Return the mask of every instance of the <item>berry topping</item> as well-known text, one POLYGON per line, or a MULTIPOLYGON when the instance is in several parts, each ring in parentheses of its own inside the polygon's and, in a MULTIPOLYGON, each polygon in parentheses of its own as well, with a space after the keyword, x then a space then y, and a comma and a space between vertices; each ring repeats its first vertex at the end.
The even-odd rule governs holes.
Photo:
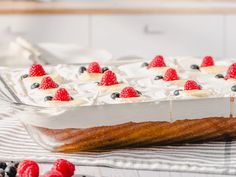
POLYGON ((201 66, 201 67, 205 67, 214 66, 215 64, 214 63, 214 59, 210 56, 205 56, 202 61, 201 66))
POLYGON ((164 79, 165 81, 169 81, 178 80, 179 78, 175 69, 171 68, 170 68, 165 72, 163 80, 164 79))
POLYGON ((39 89, 44 89, 42 90, 48 89, 57 88, 58 86, 52 79, 51 77, 44 77, 41 82, 41 83, 39 87, 39 89))
POLYGON ((145 63, 142 63, 141 67, 148 67, 149 64, 147 62, 143 62, 145 63))
POLYGON ((236 92, 236 85, 233 85, 231 88, 232 91, 235 92, 236 92))
POLYGON ((174 91, 174 95, 177 96, 181 93, 179 92, 183 90, 179 89, 174 91))
POLYGON ((226 80, 231 78, 236 79, 236 63, 233 64, 229 67, 225 78, 226 80))
POLYGON ((0 169, 4 169, 8 166, 7 165, 5 162, 0 162, 0 169))
POLYGON ((102 73, 103 73, 106 71, 110 69, 107 67, 103 67, 102 69, 102 73))
POLYGON ((124 98, 139 97, 140 96, 138 92, 132 87, 126 87, 121 91, 120 96, 120 98, 124 98))
POLYGON ((75 167, 74 164, 73 164, 70 162, 66 160, 62 159, 59 159, 55 161, 53 166, 52 171, 60 171, 58 172, 62 173, 63 177, 69 177, 73 176, 75 171, 75 167))
POLYGON ((32 77, 42 76, 46 75, 46 73, 42 66, 43 65, 37 64, 33 64, 30 69, 29 72, 29 76, 32 77))
POLYGON ((82 66, 79 68, 79 72, 80 74, 85 73, 83 72, 87 70, 86 67, 82 66))
POLYGON ((6 173, 8 177, 15 177, 17 173, 17 170, 15 166, 12 166, 10 165, 6 167, 5 172, 6 173))
POLYGON ((43 175, 43 177, 63 177, 62 173, 58 171, 54 170, 52 171, 50 171, 43 175))
POLYGON ((100 66, 97 62, 93 62, 89 64, 87 71, 89 73, 102 73, 102 70, 100 66))
POLYGON ((222 74, 218 74, 214 77, 219 79, 221 78, 224 78, 224 75, 222 74))
POLYGON ((166 64, 165 64, 163 56, 159 55, 157 56, 152 60, 148 66, 148 68, 157 67, 166 67, 166 64))
POLYGON ((37 163, 33 161, 29 160, 25 160, 21 162, 20 161, 19 167, 18 165, 17 171, 20 177, 38 177, 39 175, 39 167, 37 163))
POLYGON ((71 97, 65 88, 59 88, 55 94, 52 100, 59 101, 70 101, 71 99, 71 97))
POLYGON ((34 89, 39 87, 41 85, 38 83, 34 83, 31 85, 31 89, 34 89))
POLYGON ((21 76, 21 79, 24 79, 28 77, 30 75, 27 74, 25 74, 21 76))
POLYGON ((187 80, 184 86, 184 90, 201 90, 201 87, 197 84, 198 83, 192 80, 188 80, 188 82, 187 80))
POLYGON ((105 71, 101 80, 100 85, 103 86, 108 86, 118 84, 116 74, 111 71, 112 70, 109 70, 105 71))
POLYGON ((111 96, 112 99, 115 99, 120 97, 120 94, 116 92, 114 93, 112 93, 111 96))
POLYGON ((190 66, 190 68, 195 70, 199 70, 199 66, 195 64, 194 64, 190 66))
POLYGON ((163 79, 163 76, 158 75, 156 76, 155 76, 154 80, 159 80, 163 79))
POLYGON ((44 99, 44 101, 50 101, 54 98, 51 96, 46 96, 44 99))

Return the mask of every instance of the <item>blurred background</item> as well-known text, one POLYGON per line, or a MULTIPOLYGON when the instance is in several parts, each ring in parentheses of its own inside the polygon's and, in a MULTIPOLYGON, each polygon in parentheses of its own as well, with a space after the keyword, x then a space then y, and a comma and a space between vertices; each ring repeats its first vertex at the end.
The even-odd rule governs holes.
POLYGON ((161 54, 165 56, 200 56, 211 55, 217 58, 231 58, 236 57, 236 52, 235 48, 236 44, 236 0, 128 0, 56 0, 26 1, 16 0, 14 1, 0 0, 0 45, 3 47, 0 58, 0 64, 10 64, 19 65, 13 60, 6 59, 6 55, 12 54, 17 51, 17 58, 22 48, 27 49, 23 54, 28 56, 30 51, 26 46, 22 45, 22 40, 16 40, 18 36, 27 40, 30 45, 36 48, 40 46, 50 54, 54 55, 62 60, 73 63, 87 58, 98 58, 102 60, 108 60, 112 58, 133 57, 151 58, 157 54, 161 54), (11 47, 10 51, 6 52, 5 47, 11 47))

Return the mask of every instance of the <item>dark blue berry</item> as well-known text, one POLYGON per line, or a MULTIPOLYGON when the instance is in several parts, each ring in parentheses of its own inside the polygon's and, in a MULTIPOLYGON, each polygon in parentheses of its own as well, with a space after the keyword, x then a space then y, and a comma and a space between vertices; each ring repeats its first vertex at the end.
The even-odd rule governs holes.
POLYGON ((103 73, 106 71, 110 69, 107 67, 103 67, 102 69, 102 73, 103 73))
POLYGON ((34 83, 31 85, 31 89, 34 89, 39 87, 41 85, 38 83, 34 83))
POLYGON ((236 85, 235 85, 231 87, 231 90, 234 92, 236 92, 236 85))
POLYGON ((114 93, 112 93, 111 96, 112 99, 115 99, 120 97, 120 94, 116 92, 114 93))
POLYGON ((17 173, 17 171, 15 167, 16 166, 7 166, 5 170, 5 174, 6 173, 8 177, 15 177, 17 173))
POLYGON ((158 75, 153 79, 155 80, 159 80, 163 79, 163 76, 158 75))
POLYGON ((44 101, 50 101, 54 98, 51 96, 46 96, 44 99, 44 101))
POLYGON ((218 74, 214 76, 216 77, 215 78, 221 79, 219 78, 224 78, 224 75, 222 74, 218 74))
POLYGON ((142 63, 141 67, 147 67, 149 64, 147 62, 143 62, 145 63, 142 63))
POLYGON ((136 90, 139 95, 143 95, 142 94, 140 91, 136 90))
POLYGON ((177 96, 181 93, 179 92, 182 91, 180 88, 179 90, 175 90, 174 93, 175 96, 177 96))
POLYGON ((7 164, 4 162, 0 162, 0 169, 4 169, 3 170, 7 167, 7 164))
POLYGON ((86 67, 82 66, 79 68, 79 72, 80 74, 85 73, 83 72, 87 70, 86 67))
POLYGON ((194 64, 190 66, 192 68, 190 69, 199 70, 200 69, 198 65, 194 64))
POLYGON ((27 78, 29 75, 27 74, 25 74, 21 76, 21 79, 27 78))
POLYGON ((74 100, 74 98, 72 97, 70 97, 70 100, 74 100))

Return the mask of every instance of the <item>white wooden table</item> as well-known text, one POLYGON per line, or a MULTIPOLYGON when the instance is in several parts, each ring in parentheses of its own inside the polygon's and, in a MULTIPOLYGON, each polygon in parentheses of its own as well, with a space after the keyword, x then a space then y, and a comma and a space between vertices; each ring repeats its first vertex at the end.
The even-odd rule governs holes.
MULTIPOLYGON (((157 171, 151 171, 135 170, 117 169, 113 168, 101 167, 82 166, 78 166, 76 169, 76 177, 233 177, 233 175, 220 175, 208 174, 188 173, 173 172, 157 171)), ((48 171, 49 171, 52 165, 50 164, 40 164, 41 174, 43 174, 48 171)))

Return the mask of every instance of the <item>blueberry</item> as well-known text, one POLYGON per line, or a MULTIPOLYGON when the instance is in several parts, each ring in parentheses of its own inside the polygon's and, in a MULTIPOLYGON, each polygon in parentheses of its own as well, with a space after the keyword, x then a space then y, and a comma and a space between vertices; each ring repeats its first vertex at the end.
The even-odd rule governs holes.
POLYGON ((74 100, 74 98, 72 97, 70 97, 70 100, 74 100))
POLYGON ((147 67, 149 64, 147 62, 143 62, 145 63, 142 63, 141 67, 147 67))
POLYGON ((1 168, 0 169, 0 177, 4 177, 5 175, 5 170, 1 168))
POLYGON ((224 75, 222 74, 218 74, 214 76, 216 77, 215 78, 221 79, 219 78, 224 78, 224 75))
POLYGON ((21 79, 27 78, 29 75, 27 74, 25 74, 21 76, 21 79))
POLYGON ((114 99, 119 98, 120 94, 116 92, 111 94, 111 98, 114 99))
POLYGON ((140 91, 136 90, 139 95, 143 95, 142 94, 140 91))
POLYGON ((44 101, 50 101, 54 98, 51 96, 46 96, 44 99, 44 101))
POLYGON ((106 71, 110 69, 107 67, 103 67, 102 69, 102 73, 103 73, 106 71))
POLYGON ((5 170, 5 174, 6 173, 8 177, 15 177, 17 173, 17 171, 15 167, 16 166, 7 166, 5 170))
POLYGON ((163 79, 163 76, 158 75, 153 79, 155 80, 159 80, 163 79))
POLYGON ((86 67, 82 66, 79 68, 79 72, 80 74, 85 73, 83 72, 87 70, 86 67))
POLYGON ((200 69, 198 65, 194 64, 190 66, 192 68, 190 69, 199 70, 200 69))
POLYGON ((236 92, 236 85, 235 85, 231 87, 231 90, 234 92, 236 92))
POLYGON ((175 90, 174 93, 175 96, 178 96, 180 93, 180 91, 183 91, 179 89, 180 90, 175 90))
POLYGON ((101 83, 99 82, 94 82, 98 85, 101 83))
POLYGON ((34 83, 31 85, 31 89, 34 89, 39 87, 41 85, 38 83, 34 83))
POLYGON ((4 162, 0 162, 0 169, 6 170, 5 169, 7 166, 8 165, 4 162))

